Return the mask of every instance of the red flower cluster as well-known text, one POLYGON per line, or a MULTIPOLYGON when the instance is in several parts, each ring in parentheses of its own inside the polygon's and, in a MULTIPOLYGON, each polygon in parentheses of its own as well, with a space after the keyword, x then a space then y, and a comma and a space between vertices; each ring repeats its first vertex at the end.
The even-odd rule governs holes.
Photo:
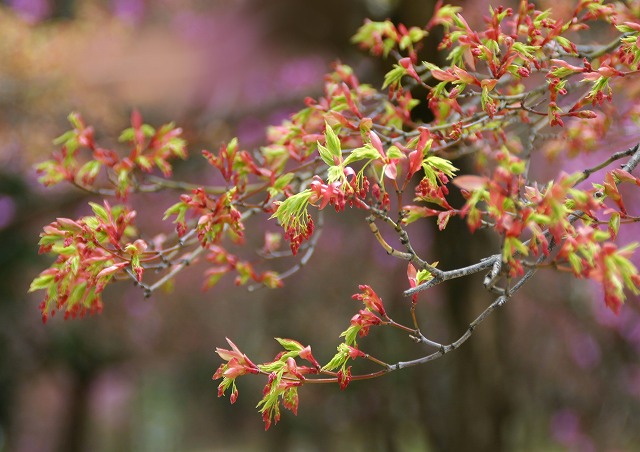
POLYGON ((341 187, 341 183, 337 181, 330 184, 324 184, 322 180, 319 176, 314 176, 310 186, 312 193, 311 197, 309 198, 309 202, 314 205, 319 202, 318 208, 321 210, 328 205, 334 205, 336 212, 339 212, 345 208, 346 202, 346 196, 340 187, 341 187))
POLYGON ((314 229, 314 223, 312 218, 309 214, 306 219, 305 225, 302 230, 292 227, 288 228, 285 232, 284 238, 290 242, 290 247, 293 255, 296 255, 302 243, 307 240, 313 235, 314 229))
POLYGON ((359 285, 359 289, 363 292, 361 293, 352 295, 353 299, 362 301, 365 304, 366 308, 373 312, 377 313, 383 317, 386 317, 386 312, 381 299, 370 286, 366 285, 359 285))
POLYGON ((369 329, 372 326, 379 325, 382 323, 382 319, 381 319, 372 312, 366 309, 362 309, 357 314, 352 317, 350 321, 351 325, 360 327, 359 334, 360 338, 368 335, 369 329))

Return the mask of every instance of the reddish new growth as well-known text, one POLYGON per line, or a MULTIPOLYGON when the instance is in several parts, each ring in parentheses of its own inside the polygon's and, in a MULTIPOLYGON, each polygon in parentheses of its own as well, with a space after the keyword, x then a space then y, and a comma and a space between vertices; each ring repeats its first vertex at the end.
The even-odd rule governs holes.
POLYGON ((138 281, 142 281, 143 269, 140 263, 140 257, 147 248, 147 244, 139 239, 131 243, 126 242, 127 237, 132 235, 135 213, 122 206, 111 207, 105 200, 104 206, 91 203, 95 215, 82 218, 77 221, 61 218, 45 227, 41 236, 39 253, 55 252, 59 256, 50 268, 44 271, 32 282, 30 290, 42 289, 47 291, 44 299, 40 306, 44 322, 58 310, 65 311, 65 319, 101 312, 102 308, 101 292, 116 273, 129 269, 138 281))
POLYGON ((366 336, 369 332, 369 327, 379 325, 382 323, 382 320, 372 312, 368 310, 360 310, 357 314, 352 317, 350 322, 352 326, 359 326, 359 332, 358 334, 362 337, 366 336))
POLYGON ((638 243, 617 244, 619 228, 640 220, 618 186, 624 182, 637 191, 640 181, 633 173, 640 160, 640 144, 624 150, 623 143, 637 141, 640 118, 638 91, 631 85, 640 71, 640 24, 637 11, 629 3, 580 0, 570 18, 555 19, 552 11, 539 11, 525 0, 516 8, 491 7, 483 29, 473 30, 456 7, 438 2, 432 19, 422 28, 366 20, 352 40, 375 55, 394 60, 380 90, 360 81, 349 66, 337 64, 325 78, 322 97, 305 100, 305 108, 267 131, 268 144, 254 151, 243 149, 236 139, 202 155, 222 184, 204 187, 172 179, 172 160, 187 156, 180 129, 168 124, 155 130, 134 111, 130 127, 119 136, 125 150, 105 149, 95 142, 94 130, 73 113, 69 118, 73 128, 55 141, 61 148, 37 168, 45 185, 67 181, 87 191, 125 203, 142 192, 175 191, 176 203, 166 209, 165 219, 172 218, 176 229, 144 240, 132 224, 136 214, 128 205, 92 204, 93 216, 55 221, 41 233, 41 252, 56 254, 56 261, 33 281, 30 290, 44 290, 43 320, 58 309, 73 317, 102 309, 101 292, 112 280, 130 279, 150 295, 201 255, 206 256, 205 289, 214 286, 225 274, 234 274, 236 284, 255 284, 273 288, 302 268, 316 248, 323 209, 332 205, 340 217, 350 214, 362 220, 384 252, 407 268, 410 326, 395 322, 372 287, 362 283, 353 298, 364 303, 348 323, 334 357, 322 367, 313 357, 310 347, 290 339, 277 339, 284 350, 268 363, 255 364, 230 341, 231 350, 217 349, 224 362, 215 374, 221 396, 230 388, 232 403, 239 397, 235 379, 247 374, 261 374, 267 381, 259 409, 267 428, 281 419, 280 406, 297 413, 299 387, 312 383, 333 383, 344 389, 350 383, 434 360, 460 347, 495 309, 506 304, 540 268, 552 268, 601 283, 606 305, 617 314, 629 293, 639 294, 640 276, 631 258, 638 243), (419 296, 437 284, 485 271, 484 288, 496 297, 457 340, 445 345, 426 337, 418 321, 419 296), (482 229, 491 255, 460 269, 440 269, 420 256, 412 245, 410 223, 433 220, 439 231, 462 219, 472 232, 482 229), (382 327, 390 327, 433 351, 419 358, 389 364, 361 350, 357 341, 382 327), (535 180, 529 169, 563 154, 570 157, 603 150, 600 163, 571 175, 561 168, 535 180), (419 51, 434 27, 442 27, 443 67, 421 59, 419 51), (293 255, 303 256, 282 274, 260 268, 264 263, 293 255), (255 232, 266 240, 262 250, 247 250, 245 238, 255 232), (461 174, 453 161, 466 156, 470 174, 461 174), (284 234, 265 229, 266 216, 278 222, 284 234), (420 102, 429 109, 428 120, 413 110, 420 102), (290 252, 279 248, 283 238, 289 242, 290 252), (465 201, 454 201, 458 189, 465 201), (588 29, 596 21, 597 36, 588 29), (605 35, 605 42, 592 42, 605 35))
POLYGON ((362 301, 368 310, 376 313, 383 317, 386 317, 386 312, 381 299, 370 286, 366 285, 360 285, 359 288, 363 293, 355 294, 352 297, 353 299, 362 301))
POLYGON ((310 204, 316 205, 321 210, 329 204, 334 206, 337 213, 345 209, 346 202, 346 196, 344 192, 341 188, 341 183, 336 181, 330 184, 324 184, 322 180, 319 176, 314 176, 311 186, 312 195, 309 199, 310 204))
POLYGON ((284 236, 286 240, 290 241, 290 247, 293 255, 295 256, 298 252, 300 245, 311 237, 314 231, 314 224, 313 220, 310 215, 308 215, 304 224, 305 224, 303 228, 296 228, 292 226, 287 229, 284 236))

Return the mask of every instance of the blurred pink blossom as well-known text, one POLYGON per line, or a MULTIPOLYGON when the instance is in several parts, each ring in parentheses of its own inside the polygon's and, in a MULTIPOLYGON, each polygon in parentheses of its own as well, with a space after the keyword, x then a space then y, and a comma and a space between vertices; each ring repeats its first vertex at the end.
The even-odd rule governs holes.
POLYGON ((8 5, 14 9, 23 20, 32 23, 37 23, 49 17, 51 13, 51 6, 48 0, 9 0, 8 5))

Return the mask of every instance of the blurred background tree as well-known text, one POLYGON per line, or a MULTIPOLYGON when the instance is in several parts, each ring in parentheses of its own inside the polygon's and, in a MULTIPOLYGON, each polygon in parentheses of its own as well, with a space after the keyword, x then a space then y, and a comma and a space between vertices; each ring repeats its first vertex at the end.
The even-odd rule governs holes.
MULTIPOLYGON (((492 317, 462 349, 431 365, 397 372, 376 381, 353 384, 343 393, 332 387, 306 387, 298 418, 285 415, 281 424, 265 434, 250 393, 260 393, 262 381, 255 381, 233 408, 216 398, 216 385, 209 380, 219 361, 212 351, 227 336, 242 339, 242 350, 255 357, 272 356, 277 346, 264 338, 287 335, 314 344, 315 355, 323 361, 333 355, 336 339, 352 312, 357 283, 376 283, 377 292, 399 311, 407 302, 400 295, 407 267, 387 260, 366 232, 354 238, 348 223, 326 227, 319 244, 325 256, 315 258, 280 290, 250 293, 226 283, 206 293, 190 289, 201 285, 201 271, 180 275, 172 292, 144 300, 139 289, 126 284, 107 292, 105 313, 79 322, 53 321, 42 327, 35 297, 25 295, 29 282, 45 262, 34 244, 42 226, 57 216, 75 217, 86 211, 86 196, 63 188, 45 192, 36 183, 31 165, 49 155, 52 139, 66 129, 66 115, 78 110, 109 139, 126 125, 131 108, 138 107, 148 122, 158 124, 172 120, 184 128, 192 152, 213 147, 237 134, 245 146, 262 142, 265 127, 301 107, 304 96, 317 94, 330 62, 338 58, 352 65, 363 81, 380 84, 386 66, 363 55, 348 42, 365 17, 423 26, 428 20, 434 3, 415 0, 294 1, 263 2, 256 0, 215 1, 141 0, 84 1, 12 0, 0 7, 0 335, 0 449, 16 451, 225 450, 479 450, 632 450, 640 448, 640 316, 637 299, 629 301, 618 318, 607 312, 593 287, 559 276, 542 275, 507 308, 492 317)), ((487 302, 458 281, 438 287, 423 306, 422 321, 436 336, 454 337, 487 302)), ((466 230, 451 224, 446 237, 433 242, 431 231, 424 230, 419 252, 437 255, 445 269, 474 261, 487 253, 468 244, 466 230)), ((396 356, 409 347, 404 338, 383 334, 366 340, 382 355, 396 356)), ((194 159, 176 169, 191 180, 206 181, 209 176, 194 159)), ((464 3, 467 17, 480 23, 490 1, 464 3)), ((435 47, 424 50, 432 62, 438 58, 435 47)), ((537 8, 564 6, 538 1, 537 8)), ((157 207, 159 215, 173 200, 157 207)))

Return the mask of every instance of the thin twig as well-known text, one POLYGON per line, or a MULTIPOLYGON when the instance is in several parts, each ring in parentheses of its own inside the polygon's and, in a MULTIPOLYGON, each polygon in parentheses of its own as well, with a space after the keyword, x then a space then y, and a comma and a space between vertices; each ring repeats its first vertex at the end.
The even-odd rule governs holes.
POLYGON ((145 289, 145 296, 148 297, 152 294, 151 293, 159 288, 168 281, 190 264, 206 249, 199 245, 195 250, 190 253, 187 257, 182 259, 177 265, 173 266, 171 270, 165 275, 157 281, 152 285, 145 289))
MULTIPOLYGON (((536 272, 540 268, 540 264, 548 257, 543 254, 530 269, 511 287, 501 295, 478 316, 474 321, 470 323, 466 331, 455 341, 448 345, 444 345, 436 352, 414 360, 401 362, 391 365, 391 370, 397 370, 422 364, 437 359, 458 348, 470 338, 476 328, 496 309, 502 306, 517 292, 521 289, 524 285, 536 272)), ((444 273, 446 279, 439 281, 435 278, 421 285, 403 292, 408 296, 437 284, 445 280, 476 272, 489 267, 494 267, 485 280, 485 285, 493 285, 500 272, 500 255, 494 255, 474 265, 465 268, 444 273)), ((633 171, 640 163, 640 143, 628 150, 613 155, 601 168, 620 158, 631 155, 631 159, 621 168, 628 172, 633 171)), ((575 213, 569 216, 569 221, 574 222, 580 217, 579 213, 575 213)), ((549 246, 549 252, 555 247, 556 243, 552 240, 549 246)), ((590 174, 587 170, 585 178, 590 174)))
POLYGON ((401 259, 410 261, 413 257, 413 255, 409 253, 399 251, 390 246, 382 236, 378 228, 375 223, 375 219, 373 216, 369 216, 367 219, 371 231, 374 235, 377 240, 383 248, 387 254, 401 259))
POLYGON ((436 276, 428 281, 417 286, 404 291, 404 296, 409 296, 428 289, 445 281, 470 275, 487 269, 495 266, 496 262, 499 262, 501 258, 501 254, 496 254, 483 259, 477 263, 463 268, 446 271, 441 271, 440 277, 436 276))
MULTIPOLYGON (((323 224, 323 214, 320 210, 318 214, 318 219, 316 223, 316 228, 312 237, 308 243, 309 244, 305 253, 298 263, 292 267, 278 275, 278 279, 281 280, 288 278, 303 268, 308 262, 314 253, 317 246, 317 243, 321 235, 323 224)), ((248 286, 247 290, 251 292, 265 287, 263 284, 257 284, 248 286)))
MULTIPOLYGON (((613 154, 606 160, 597 165, 582 171, 582 175, 576 184, 585 180, 591 176, 595 172, 606 167, 615 161, 626 157, 634 155, 640 148, 640 142, 634 146, 624 151, 621 151, 613 154)), ((634 169, 637 164, 637 161, 633 166, 634 169)))

